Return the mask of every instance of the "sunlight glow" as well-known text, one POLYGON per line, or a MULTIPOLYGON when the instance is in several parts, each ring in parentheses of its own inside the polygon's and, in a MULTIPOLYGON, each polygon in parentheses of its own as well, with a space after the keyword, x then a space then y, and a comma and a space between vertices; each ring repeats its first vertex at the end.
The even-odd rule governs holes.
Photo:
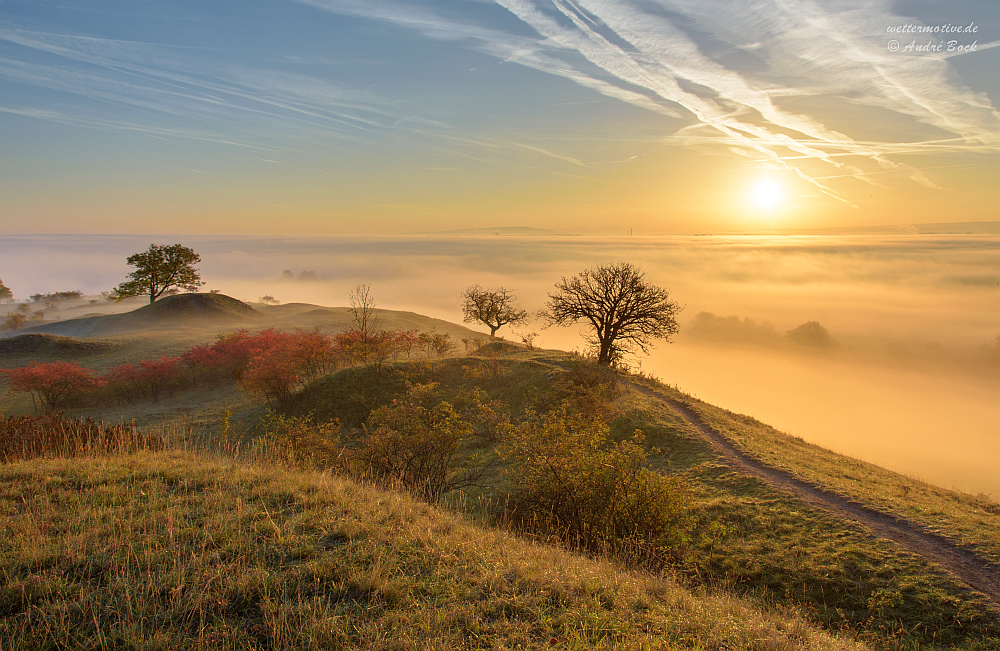
POLYGON ((781 187, 777 182, 770 180, 765 180, 757 183, 751 198, 756 206, 761 209, 768 210, 774 210, 781 206, 785 198, 781 187))

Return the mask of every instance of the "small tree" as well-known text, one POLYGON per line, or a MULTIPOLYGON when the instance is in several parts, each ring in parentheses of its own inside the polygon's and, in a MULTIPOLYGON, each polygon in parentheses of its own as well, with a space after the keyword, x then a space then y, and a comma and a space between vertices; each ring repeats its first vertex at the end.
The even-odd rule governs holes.
POLYGON ((137 268, 128 274, 129 280, 122 283, 114 290, 115 298, 119 301, 132 296, 149 295, 150 304, 172 287, 181 287, 193 292, 203 283, 198 272, 193 265, 200 261, 200 256, 191 249, 178 244, 160 246, 151 244, 149 250, 127 257, 127 263, 137 268))
POLYGON ((646 354, 655 339, 668 340, 679 328, 675 317, 683 308, 671 299, 668 291, 645 281, 645 274, 631 263, 621 262, 598 266, 595 270, 586 270, 568 279, 564 277, 556 284, 557 292, 549 295, 546 307, 540 314, 547 324, 565 326, 584 320, 594 328, 588 342, 597 352, 598 364, 609 365, 619 363, 623 356, 638 350, 646 354))
POLYGON ((524 323, 528 318, 528 313, 522 309, 518 309, 514 304, 517 299, 512 290, 504 287, 492 288, 483 288, 478 285, 472 285, 462 294, 464 323, 478 322, 490 327, 490 336, 493 337, 498 329, 504 325, 524 323))
POLYGON ((0 279, 0 301, 13 298, 12 292, 0 279))
POLYGON ((373 336, 382 329, 381 320, 376 312, 376 306, 370 284, 360 284, 348 295, 353 319, 353 328, 358 332, 363 343, 367 343, 369 338, 373 336))

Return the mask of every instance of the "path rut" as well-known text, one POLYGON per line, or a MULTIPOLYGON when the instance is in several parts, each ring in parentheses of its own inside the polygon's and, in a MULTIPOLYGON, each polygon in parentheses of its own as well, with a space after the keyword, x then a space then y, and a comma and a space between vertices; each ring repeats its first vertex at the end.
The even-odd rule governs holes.
POLYGON ((675 411, 707 440, 729 466, 738 471, 757 476, 773 487, 795 496, 812 505, 825 509, 841 518, 863 524, 878 536, 891 539, 912 552, 945 569, 966 585, 988 596, 995 604, 1000 607, 1000 566, 981 557, 971 550, 961 548, 953 540, 927 531, 919 524, 898 516, 877 510, 808 482, 789 472, 766 464, 737 449, 720 433, 702 420, 698 414, 683 403, 636 384, 631 384, 635 389, 660 401, 675 411))

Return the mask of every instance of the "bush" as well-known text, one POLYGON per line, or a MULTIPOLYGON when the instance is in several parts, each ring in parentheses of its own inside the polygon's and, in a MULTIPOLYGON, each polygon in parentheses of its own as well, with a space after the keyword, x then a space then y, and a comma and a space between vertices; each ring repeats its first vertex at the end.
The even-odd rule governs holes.
POLYGON ((391 360, 396 361, 404 353, 409 357, 412 350, 418 343, 418 339, 414 331, 388 330, 378 330, 371 332, 365 332, 355 328, 336 335, 336 345, 339 356, 352 364, 371 364, 380 372, 382 365, 391 360))
POLYGON ((450 335, 445 333, 438 333, 433 331, 420 333, 417 337, 417 345, 422 348, 427 359, 435 356, 440 357, 446 356, 454 350, 455 346, 451 339, 450 335))
POLYGON ((607 421, 617 417, 620 412, 614 403, 620 392, 619 381, 620 377, 617 369, 592 363, 579 363, 571 365, 567 373, 552 384, 570 404, 571 411, 590 417, 594 417, 607 421))
POLYGON ((510 367, 499 360, 493 358, 474 362, 468 365, 463 365, 462 369, 464 377, 475 382, 480 383, 492 389, 499 389, 504 387, 510 383, 512 372, 510 367))
POLYGON ((511 424, 509 404, 501 399, 490 399, 487 393, 480 388, 474 386, 460 389, 454 396, 454 406, 462 417, 473 425, 476 434, 485 441, 498 442, 511 424))
POLYGON ((8 376, 11 391, 31 393, 36 410, 40 401, 47 409, 52 410, 71 405, 94 387, 93 371, 79 366, 77 363, 62 362, 40 363, 34 362, 26 367, 6 370, 0 368, 0 372, 8 376))
POLYGON ((692 520, 688 512, 685 486, 681 480, 650 470, 642 436, 638 431, 632 440, 608 445, 608 425, 599 418, 570 413, 565 405, 542 415, 530 413, 527 422, 510 429, 500 454, 511 464, 504 472, 508 483, 507 514, 517 527, 550 538, 554 537, 571 546, 596 552, 614 552, 630 559, 663 562, 677 558, 689 541, 692 520))
POLYGON ((139 362, 138 366, 128 363, 122 364, 110 370, 102 379, 107 391, 107 395, 126 403, 130 403, 148 398, 157 403, 161 394, 165 392, 171 394, 179 387, 183 378, 181 367, 181 359, 176 357, 170 358, 164 356, 159 360, 146 360, 139 362))
POLYGON ((346 451, 341 438, 341 426, 335 419, 324 423, 317 423, 312 415, 297 417, 281 415, 269 410, 263 420, 264 438, 258 445, 258 452, 267 458, 300 467, 317 468, 332 470, 345 470, 346 451))
POLYGON ((474 478, 467 468, 460 468, 458 462, 459 447, 472 433, 472 427, 457 414, 451 404, 443 401, 432 405, 435 383, 414 386, 406 397, 372 411, 363 428, 363 434, 352 454, 351 466, 355 475, 381 483, 398 486, 428 501, 435 501, 447 492, 470 485, 474 478))
POLYGON ((287 402, 291 395, 293 389, 300 381, 299 366, 293 356, 291 347, 285 342, 280 342, 275 345, 255 352, 241 371, 238 381, 240 388, 248 393, 261 396, 271 405, 287 402))
POLYGON ((79 456, 132 453, 142 449, 161 450, 166 447, 159 437, 145 435, 124 424, 108 425, 88 419, 82 420, 70 418, 60 414, 49 413, 37 418, 29 416, 0 418, 0 462, 5 463, 42 456, 74 457, 79 456))
POLYGON ((335 364, 337 357, 331 337, 316 329, 309 331, 297 330, 291 334, 269 328, 253 335, 243 329, 230 334, 220 335, 214 344, 194 347, 183 355, 182 360, 195 377, 210 382, 220 382, 236 380, 246 392, 263 396, 270 404, 286 401, 295 387, 311 378, 319 377, 335 364))

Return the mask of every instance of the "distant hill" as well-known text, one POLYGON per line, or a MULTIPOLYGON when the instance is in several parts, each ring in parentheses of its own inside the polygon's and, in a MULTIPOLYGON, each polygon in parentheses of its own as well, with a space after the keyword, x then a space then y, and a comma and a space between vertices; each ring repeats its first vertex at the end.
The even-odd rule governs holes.
POLYGON ((214 328, 220 325, 233 325, 243 322, 252 322, 260 318, 260 313, 252 307, 234 298, 220 294, 196 294, 171 295, 160 299, 154 303, 126 313, 78 318, 24 328, 19 334, 37 333, 75 337, 80 336, 94 336, 140 330, 151 330, 174 327, 214 328))

